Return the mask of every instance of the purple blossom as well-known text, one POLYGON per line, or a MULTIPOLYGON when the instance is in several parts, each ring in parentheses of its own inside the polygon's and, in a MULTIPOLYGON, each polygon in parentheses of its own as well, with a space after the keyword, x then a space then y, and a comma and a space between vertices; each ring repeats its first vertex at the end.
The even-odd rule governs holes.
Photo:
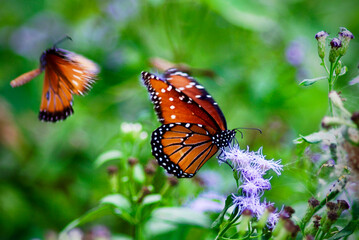
MULTIPOLYGON (((246 150, 241 150, 238 144, 235 144, 224 149, 219 158, 219 163, 226 162, 230 164, 240 177, 241 185, 238 187, 242 194, 238 196, 234 194, 232 194, 233 203, 240 208, 240 212, 246 209, 251 210, 256 218, 259 218, 264 212, 269 203, 265 201, 261 202, 261 197, 264 191, 271 189, 270 178, 268 179, 263 178, 263 177, 269 169, 273 171, 278 175, 280 175, 283 168, 280 160, 276 161, 272 160, 266 160, 261 147, 257 152, 249 151, 248 146, 246 150)), ((273 228, 278 219, 278 213, 271 213, 268 219, 267 226, 273 228)))
POLYGON ((294 66, 298 66, 303 62, 305 54, 304 47, 302 43, 298 41, 292 41, 286 50, 286 58, 289 63, 294 66))
POLYGON ((200 194, 198 197, 188 204, 188 207, 194 210, 194 211, 203 212, 221 212, 224 206, 225 198, 225 197, 216 193, 212 192, 207 192, 200 194))
POLYGON ((221 187, 219 183, 223 182, 221 175, 218 172, 210 170, 199 171, 198 177, 202 180, 204 187, 212 189, 214 188, 221 187))
POLYGON ((318 40, 324 38, 324 39, 328 36, 330 35, 328 33, 324 31, 322 31, 318 32, 315 36, 315 38, 318 40))
POLYGON ((341 40, 337 38, 333 38, 331 42, 330 43, 331 47, 337 49, 341 47, 342 45, 342 44, 341 40))

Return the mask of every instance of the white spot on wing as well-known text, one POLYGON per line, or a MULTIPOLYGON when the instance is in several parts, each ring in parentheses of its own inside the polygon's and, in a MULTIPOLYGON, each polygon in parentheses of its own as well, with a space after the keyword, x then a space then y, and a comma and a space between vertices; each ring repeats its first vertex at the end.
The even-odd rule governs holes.
POLYGON ((171 119, 175 119, 176 117, 176 115, 171 115, 171 119))

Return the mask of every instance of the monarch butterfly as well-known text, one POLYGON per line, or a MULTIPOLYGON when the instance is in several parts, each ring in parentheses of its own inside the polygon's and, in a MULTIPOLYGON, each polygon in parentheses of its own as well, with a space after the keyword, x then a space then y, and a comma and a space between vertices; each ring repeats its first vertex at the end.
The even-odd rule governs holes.
POLYGON ((54 122, 65 119, 74 113, 72 106, 73 104, 73 94, 79 95, 83 95, 89 91, 96 78, 99 71, 97 64, 81 55, 59 48, 56 45, 66 39, 72 39, 68 37, 61 40, 52 47, 43 52, 40 58, 40 66, 39 68, 23 74, 10 82, 11 87, 18 87, 30 81, 36 77, 45 70, 44 82, 40 110, 38 118, 42 121, 49 121, 54 122))
POLYGON ((174 175, 179 178, 183 177, 188 178, 193 177, 202 166, 209 159, 221 148, 228 146, 231 141, 235 136, 235 130, 228 130, 225 117, 215 101, 202 86, 186 73, 174 69, 170 69, 165 72, 163 80, 149 72, 142 72, 142 79, 148 91, 159 120, 162 125, 152 133, 151 141, 152 153, 160 165, 165 168, 167 172, 174 175))

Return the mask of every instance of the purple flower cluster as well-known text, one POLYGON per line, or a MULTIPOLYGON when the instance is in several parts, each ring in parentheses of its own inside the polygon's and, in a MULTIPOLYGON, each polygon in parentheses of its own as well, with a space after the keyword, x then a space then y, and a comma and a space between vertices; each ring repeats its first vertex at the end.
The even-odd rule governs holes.
MULTIPOLYGON (((283 168, 280 161, 266 160, 261 147, 257 152, 249 151, 249 147, 245 150, 241 150, 238 144, 234 144, 223 151, 219 159, 220 163, 231 161, 229 162, 237 173, 241 184, 239 187, 240 196, 234 194, 232 196, 234 204, 239 207, 241 212, 246 209, 251 210, 254 216, 258 219, 262 216, 266 208, 272 204, 265 202, 267 201, 261 202, 260 200, 265 190, 271 190, 270 178, 265 180, 264 176, 268 170, 273 170, 278 175, 280 175, 283 168)), ((271 213, 268 219, 267 225, 272 228, 276 223, 278 219, 278 213, 271 213)))

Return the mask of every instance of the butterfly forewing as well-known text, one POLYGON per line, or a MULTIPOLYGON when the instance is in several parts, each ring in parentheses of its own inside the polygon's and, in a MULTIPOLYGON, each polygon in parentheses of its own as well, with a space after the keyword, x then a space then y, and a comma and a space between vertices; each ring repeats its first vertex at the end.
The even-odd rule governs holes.
POLYGON ((57 49, 48 53, 46 58, 47 62, 56 73, 61 76, 65 84, 71 89, 72 93, 79 95, 82 95, 90 90, 92 85, 96 79, 99 69, 95 63, 88 59, 78 54, 61 49, 57 49))
POLYGON ((218 147, 213 142, 211 133, 214 129, 205 129, 203 125, 199 124, 182 123, 172 124, 164 124, 153 132, 151 141, 152 147, 152 151, 161 166, 165 168, 167 172, 173 174, 178 177, 192 177, 202 166, 202 165, 218 151, 218 147))
POLYGON ((73 113, 72 102, 73 104, 73 94, 82 95, 90 90, 92 84, 96 78, 99 69, 96 64, 82 56, 63 49, 52 48, 46 51, 41 58, 41 65, 44 66, 45 73, 43 90, 39 116, 40 120, 57 122, 56 121, 65 119, 73 113))
POLYGON ((160 122, 164 124, 175 123, 181 122, 186 123, 200 124, 208 126, 211 128, 221 130, 218 129, 218 125, 212 117, 198 104, 192 99, 178 89, 172 86, 168 81, 162 80, 155 76, 146 72, 142 72, 142 78, 150 94, 151 99, 155 107, 156 112, 160 122))
POLYGON ((165 79, 174 87, 189 97, 193 99, 198 105, 202 106, 205 111, 215 120, 221 130, 226 130, 227 128, 225 117, 220 109, 217 104, 209 93, 205 90, 203 86, 198 83, 194 78, 189 76, 187 73, 181 72, 176 69, 170 69, 165 72, 165 79))

